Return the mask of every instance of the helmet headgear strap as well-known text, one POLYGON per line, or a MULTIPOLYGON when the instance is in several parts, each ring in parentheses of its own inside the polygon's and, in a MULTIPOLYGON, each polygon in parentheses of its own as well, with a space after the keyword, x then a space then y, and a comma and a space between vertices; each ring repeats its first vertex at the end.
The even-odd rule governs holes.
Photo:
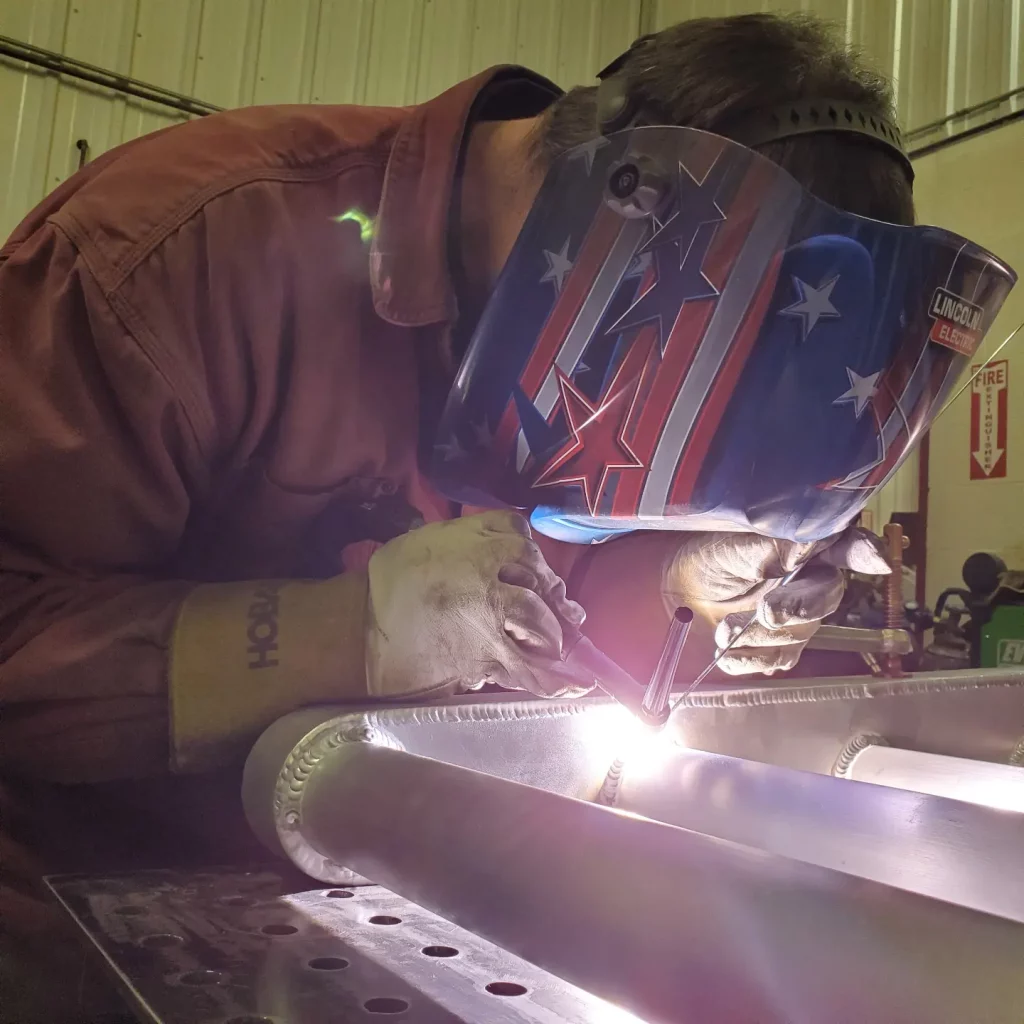
MULTIPOLYGON (((841 133, 857 135, 884 147, 902 163, 912 182, 915 175, 900 130, 894 122, 858 104, 842 100, 817 98, 797 101, 740 115, 733 120, 726 120, 717 133, 753 149, 776 141, 816 133, 841 133)), ((628 58, 653 37, 646 35, 637 39, 633 44, 598 73, 597 102, 598 129, 603 136, 631 127, 658 123, 646 117, 637 100, 630 95, 626 77, 620 73, 628 58)))

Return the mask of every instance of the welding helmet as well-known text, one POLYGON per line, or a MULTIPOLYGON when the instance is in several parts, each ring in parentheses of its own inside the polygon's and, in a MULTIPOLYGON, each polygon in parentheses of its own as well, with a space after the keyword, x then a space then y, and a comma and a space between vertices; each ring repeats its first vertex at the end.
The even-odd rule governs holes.
MULTIPOLYGON (((782 168, 735 140, 684 127, 641 126, 599 136, 554 161, 469 345, 440 422, 430 470, 435 485, 454 501, 524 509, 540 533, 587 543, 637 529, 729 529, 800 541, 817 540, 843 530, 912 450, 970 362, 1017 276, 991 253, 945 229, 891 225, 843 212, 814 197, 782 168)), ((801 117, 808 130, 858 130, 903 156, 896 128, 840 104, 807 105, 751 143, 786 136, 801 117)))

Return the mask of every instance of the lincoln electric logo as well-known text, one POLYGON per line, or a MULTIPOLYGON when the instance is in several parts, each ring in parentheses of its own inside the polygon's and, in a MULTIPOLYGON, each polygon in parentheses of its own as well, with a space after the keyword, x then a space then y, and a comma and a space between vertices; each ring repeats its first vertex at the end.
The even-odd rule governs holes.
POLYGON ((928 338, 965 356, 973 356, 982 338, 984 312, 983 308, 941 287, 935 290, 928 314, 934 322, 928 338))

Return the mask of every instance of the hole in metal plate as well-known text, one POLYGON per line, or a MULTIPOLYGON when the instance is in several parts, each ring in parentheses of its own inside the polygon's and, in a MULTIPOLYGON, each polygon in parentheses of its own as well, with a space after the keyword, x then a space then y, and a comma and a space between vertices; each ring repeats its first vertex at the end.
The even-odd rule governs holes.
POLYGON ((254 906, 256 901, 252 898, 240 895, 235 895, 222 898, 220 902, 224 905, 235 907, 249 907, 254 906))
POLYGON ((139 940, 139 944, 146 948, 155 949, 166 948, 183 945, 186 941, 182 936, 170 933, 159 933, 146 936, 139 940))
POLYGON ((392 997, 376 997, 368 1000, 363 1004, 365 1009, 372 1014, 388 1015, 401 1013, 409 1008, 409 1004, 406 1000, 392 997))
POLYGON ((294 934, 298 932, 298 928, 292 925, 280 923, 272 923, 262 927, 261 931, 265 934, 279 936, 294 934))
POLYGON ((493 995, 497 996, 508 997, 521 996, 527 993, 528 989, 524 986, 518 983, 510 982, 492 982, 486 986, 486 991, 493 995))
POLYGON ((428 957, 441 958, 448 958, 458 956, 459 950, 453 947, 441 945, 431 945, 423 948, 421 952, 428 957))
POLYGON ((353 898, 355 894, 352 891, 343 889, 328 890, 324 895, 327 897, 341 899, 353 898))
POLYGON ((308 966, 314 970, 327 971, 335 971, 344 969, 349 966, 349 961, 339 957, 324 956, 314 958, 308 961, 308 966))
POLYGON ((125 905, 115 908, 114 912, 120 916, 127 917, 140 916, 146 914, 146 908, 132 905, 125 905))
POLYGON ((193 970, 181 975, 178 981, 182 984, 196 987, 220 984, 226 980, 225 975, 221 972, 209 970, 193 970))
POLYGON ((391 926, 396 925, 403 923, 401 918, 388 915, 375 915, 369 918, 370 924, 391 926))

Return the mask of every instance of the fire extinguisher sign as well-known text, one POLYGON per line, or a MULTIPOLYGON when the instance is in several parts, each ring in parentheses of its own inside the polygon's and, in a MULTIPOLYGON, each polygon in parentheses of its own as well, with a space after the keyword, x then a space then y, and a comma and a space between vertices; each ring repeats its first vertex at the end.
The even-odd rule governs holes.
POLYGON ((1008 370, 1008 360, 1001 360, 985 364, 980 370, 977 365, 971 368, 977 375, 972 384, 970 438, 970 480, 1004 478, 1007 474, 1008 370))

